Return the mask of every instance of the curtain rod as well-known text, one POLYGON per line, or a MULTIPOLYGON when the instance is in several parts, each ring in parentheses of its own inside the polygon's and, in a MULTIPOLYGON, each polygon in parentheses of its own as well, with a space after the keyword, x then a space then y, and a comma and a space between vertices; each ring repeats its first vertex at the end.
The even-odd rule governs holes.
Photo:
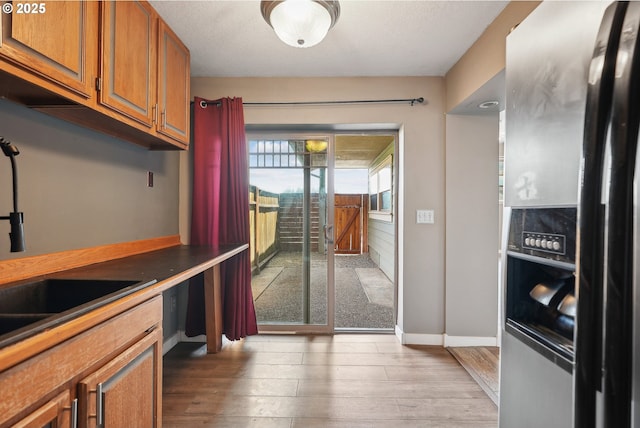
MULTIPOLYGON (((408 103, 412 106, 416 103, 424 103, 425 101, 423 97, 418 98, 404 99, 393 99, 371 100, 358 100, 336 101, 310 101, 288 102, 243 102, 243 105, 250 106, 270 106, 293 105, 332 105, 341 104, 368 104, 391 103, 408 103)), ((201 108, 205 108, 209 105, 214 105, 219 106, 221 101, 207 101, 203 100, 199 103, 201 108)))

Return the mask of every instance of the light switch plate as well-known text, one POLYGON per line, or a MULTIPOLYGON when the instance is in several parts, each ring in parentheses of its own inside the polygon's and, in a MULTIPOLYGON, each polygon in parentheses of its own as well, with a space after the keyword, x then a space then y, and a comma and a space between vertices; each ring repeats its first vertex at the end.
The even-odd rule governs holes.
POLYGON ((434 214, 434 210, 417 210, 416 213, 416 220, 418 224, 434 224, 435 222, 434 214))

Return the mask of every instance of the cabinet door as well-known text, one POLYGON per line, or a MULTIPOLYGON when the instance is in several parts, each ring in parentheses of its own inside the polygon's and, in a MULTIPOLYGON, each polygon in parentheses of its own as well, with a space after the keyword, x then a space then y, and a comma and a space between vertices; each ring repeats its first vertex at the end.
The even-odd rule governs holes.
POLYGON ((62 393, 33 412, 28 416, 12 426, 12 428, 75 428, 77 420, 77 399, 72 401, 70 393, 68 390, 62 393))
POLYGON ((152 127, 155 116, 157 63, 156 59, 157 43, 157 14, 148 3, 141 1, 111 1, 101 2, 102 23, 101 32, 101 50, 102 56, 99 99, 100 103, 150 128, 152 127))
POLYGON ((67 90, 88 99, 94 93, 92 72, 97 48, 97 35, 95 31, 96 25, 92 20, 97 19, 95 3, 86 1, 62 2, 48 2, 0 2, 6 7, 13 9, 12 13, 7 13, 4 7, 1 14, 0 57, 23 70, 27 70, 38 78, 53 82, 67 90))
POLYGON ((159 23, 158 100, 160 112, 160 119, 157 131, 187 145, 189 141, 190 115, 190 54, 188 50, 168 26, 161 19, 159 23))
POLYGON ((81 426, 108 428, 138 428, 161 427, 161 405, 162 329, 158 328, 79 383, 79 397, 85 398, 86 402, 80 402, 80 416, 81 426))

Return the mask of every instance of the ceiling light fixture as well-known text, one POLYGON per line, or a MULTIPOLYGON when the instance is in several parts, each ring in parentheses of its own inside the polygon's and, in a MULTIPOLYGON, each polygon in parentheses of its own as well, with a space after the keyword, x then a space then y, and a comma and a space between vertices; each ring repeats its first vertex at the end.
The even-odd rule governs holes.
POLYGON ((288 0, 270 1, 262 0, 261 5, 261 13, 268 24, 272 27, 279 38, 285 43, 291 46, 304 48, 313 46, 322 41, 328 32, 336 23, 340 13, 340 6, 338 1, 315 0, 288 0))
POLYGON ((499 105, 499 101, 495 100, 489 100, 491 101, 486 101, 479 104, 478 107, 482 109, 489 109, 495 107, 499 105))
POLYGON ((315 153, 319 153, 326 152, 328 144, 328 142, 323 140, 306 140, 306 150, 309 152, 315 153))

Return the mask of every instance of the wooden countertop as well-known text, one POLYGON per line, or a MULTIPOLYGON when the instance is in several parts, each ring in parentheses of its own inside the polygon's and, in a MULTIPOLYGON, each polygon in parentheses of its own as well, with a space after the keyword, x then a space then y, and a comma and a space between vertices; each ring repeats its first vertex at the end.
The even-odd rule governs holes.
POLYGON ((218 248, 180 245, 80 267, 13 283, 6 286, 48 278, 119 279, 131 279, 143 281, 157 280, 152 285, 130 294, 71 320, 28 338, 0 349, 0 372, 19 363, 133 307, 194 276, 216 266, 225 260, 247 249, 248 244, 222 246, 218 248))

